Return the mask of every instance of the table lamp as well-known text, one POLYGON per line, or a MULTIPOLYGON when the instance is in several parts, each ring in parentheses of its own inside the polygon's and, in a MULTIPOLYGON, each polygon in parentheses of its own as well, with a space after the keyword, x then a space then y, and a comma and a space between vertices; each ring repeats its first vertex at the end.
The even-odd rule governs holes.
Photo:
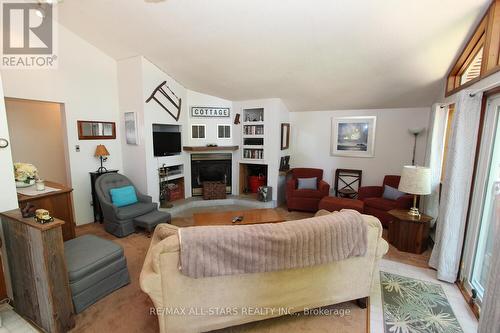
POLYGON ((100 162, 101 164, 97 171, 99 173, 107 172, 107 170, 103 165, 103 161, 105 161, 110 154, 109 153, 104 145, 99 145, 96 147, 95 156, 100 158, 100 162))
POLYGON ((431 186, 430 181, 431 177, 430 168, 425 167, 413 166, 404 166, 403 170, 402 170, 400 182, 398 188, 399 191, 415 195, 414 196, 413 203, 413 207, 409 210, 408 214, 414 216, 419 217, 420 213, 417 207, 417 195, 427 195, 431 193, 431 186))

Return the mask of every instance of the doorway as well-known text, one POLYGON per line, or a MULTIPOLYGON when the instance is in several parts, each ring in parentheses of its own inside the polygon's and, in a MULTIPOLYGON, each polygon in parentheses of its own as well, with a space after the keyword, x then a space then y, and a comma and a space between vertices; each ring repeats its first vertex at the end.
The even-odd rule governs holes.
POLYGON ((8 127, 10 135, 11 147, 13 161, 33 164, 38 170, 40 178, 49 181, 70 187, 71 183, 69 171, 69 165, 66 130, 66 124, 64 112, 64 105, 60 103, 11 98, 5 98, 6 111, 8 127))

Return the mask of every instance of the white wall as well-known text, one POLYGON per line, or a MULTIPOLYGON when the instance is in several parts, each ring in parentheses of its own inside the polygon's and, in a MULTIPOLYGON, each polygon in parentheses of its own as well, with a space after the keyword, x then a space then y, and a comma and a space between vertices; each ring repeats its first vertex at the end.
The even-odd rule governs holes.
POLYGON ((122 60, 118 62, 118 78, 119 98, 120 122, 124 124, 124 112, 136 112, 138 145, 130 145, 126 143, 124 126, 121 126, 120 136, 121 134, 123 166, 122 173, 131 179, 135 186, 143 193, 147 193, 147 179, 146 158, 144 130, 145 123, 143 107, 145 99, 142 88, 143 81, 142 72, 142 57, 133 57, 133 58, 122 60))
MULTIPOLYGON (((18 204, 13 171, 13 163, 10 144, 7 148, 0 148, 0 188, 2 189, 0 192, 0 212, 2 212, 18 208, 18 204)), ((8 140, 10 142, 9 132, 8 131, 6 114, 4 101, 4 96, 2 84, 2 78, 0 74, 0 138, 8 140)), ((3 268, 8 295, 12 298, 12 291, 10 277, 10 272, 8 264, 8 258, 6 252, 6 247, 5 245, 0 248, 3 268)), ((2 244, 5 244, 5 240, 3 234, 3 227, 0 226, 0 236, 2 240, 2 244)))
POLYGON ((10 97, 63 103, 66 121, 69 151, 69 155, 76 221, 77 225, 93 221, 89 172, 94 171, 98 168, 98 160, 94 157, 95 147, 99 144, 105 144, 111 155, 105 165, 109 169, 122 169, 122 163, 121 140, 119 136, 114 140, 78 140, 77 127, 77 120, 95 120, 116 122, 118 132, 122 124, 118 121, 119 117, 116 61, 102 52, 61 25, 57 24, 59 39, 59 48, 58 52, 59 66, 56 70, 2 70, 5 96, 10 97), (75 145, 80 145, 80 152, 75 152, 75 145))
MULTIPOLYGON (((160 157, 154 157, 153 148, 153 141, 152 130, 153 124, 165 124, 180 125, 182 133, 182 144, 187 141, 187 131, 185 131, 187 120, 186 89, 152 63, 145 58, 141 58, 142 64, 142 78, 143 84, 142 88, 144 101, 148 98, 153 90, 165 80, 168 85, 177 96, 182 99, 181 110, 179 121, 177 121, 164 110, 159 104, 152 100, 148 103, 143 103, 144 113, 144 137, 146 160, 147 184, 147 193, 153 197, 153 201, 158 201, 159 195, 159 189, 158 168, 165 164, 166 166, 179 165, 185 166, 189 156, 183 152, 179 155, 160 157)), ((185 189, 190 188, 189 177, 185 177, 185 189)))
POLYGON ((30 163, 36 166, 41 179, 48 180, 68 186, 69 182, 67 162, 66 164, 67 147, 65 143, 66 131, 62 116, 61 105, 57 103, 45 103, 26 100, 10 99, 6 99, 6 108, 9 131, 11 138, 11 143, 12 155, 14 162, 23 162, 30 163))
POLYGON ((235 128, 231 127, 231 138, 227 139, 217 139, 217 125, 232 125, 233 123, 236 112, 233 108, 233 104, 231 101, 197 92, 189 90, 187 90, 187 98, 188 108, 187 112, 189 113, 187 131, 188 137, 185 145, 194 146, 203 146, 209 144, 228 145, 239 144, 235 139, 235 128), (231 108, 230 117, 222 118, 205 118, 191 117, 191 106, 222 107, 227 107, 231 108), (206 125, 206 135, 205 139, 193 139, 191 136, 191 125, 195 124, 206 125))
MULTIPOLYGON (((239 188, 239 163, 246 163, 265 164, 268 166, 267 185, 273 187, 273 200, 277 200, 279 166, 281 156, 290 154, 291 150, 280 150, 281 138, 281 123, 289 122, 289 112, 285 104, 278 98, 272 98, 268 99, 263 99, 233 102, 235 112, 242 113, 242 109, 264 108, 264 123, 265 121, 264 145, 265 149, 264 154, 264 160, 260 161, 254 161, 250 162, 242 159, 241 124, 235 127, 237 131, 234 136, 240 146, 240 148, 236 155, 238 159, 233 161, 233 168, 236 178, 233 175, 233 180, 235 188, 239 188)), ((290 138, 290 145, 292 146, 294 138, 290 138)))
POLYGON ((158 168, 162 166, 184 165, 185 197, 191 196, 190 161, 190 155, 185 152, 175 156, 155 157, 153 153, 153 143, 152 130, 153 124, 178 125, 182 133, 182 145, 203 146, 209 143, 224 145, 234 144, 234 139, 217 139, 217 124, 232 124, 235 113, 232 109, 230 118, 191 118, 189 114, 190 106, 205 106, 232 107, 232 102, 212 96, 188 90, 145 58, 140 56, 118 61, 118 69, 120 116, 121 122, 123 122, 123 112, 137 111, 139 145, 126 145, 124 129, 121 131, 124 173, 131 178, 140 190, 152 196, 155 203, 159 200, 158 168), (164 81, 182 100, 180 119, 177 121, 153 100, 148 103, 145 102, 155 88, 164 81), (206 124, 207 138, 199 141, 191 138, 191 124, 206 124))
MULTIPOLYGON (((430 108, 410 108, 406 109, 388 109, 296 112, 290 113, 293 141, 291 163, 291 167, 309 167, 320 168, 324 170, 324 179, 333 187, 336 168, 359 169, 363 171, 362 185, 381 185, 384 176, 390 174, 400 174, 402 167, 411 163, 414 137, 408 132, 408 128, 421 127, 427 127, 429 118, 430 108), (375 150, 375 158, 357 158, 334 156, 330 156, 331 128, 331 118, 343 116, 377 116, 375 150)), ((417 143, 416 164, 423 164, 425 152, 426 133, 420 134, 417 143)))

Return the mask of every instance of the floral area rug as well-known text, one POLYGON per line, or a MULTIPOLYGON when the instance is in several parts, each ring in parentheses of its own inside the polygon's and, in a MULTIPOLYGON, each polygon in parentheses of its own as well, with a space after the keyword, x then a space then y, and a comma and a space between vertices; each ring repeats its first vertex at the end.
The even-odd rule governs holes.
POLYGON ((463 333, 455 315, 441 286, 437 284, 380 271, 380 277, 384 317, 385 333, 463 333))

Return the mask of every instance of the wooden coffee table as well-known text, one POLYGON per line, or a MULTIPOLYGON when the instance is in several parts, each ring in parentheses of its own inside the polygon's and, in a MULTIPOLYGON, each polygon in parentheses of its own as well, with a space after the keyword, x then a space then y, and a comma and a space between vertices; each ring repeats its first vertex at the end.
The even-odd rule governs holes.
POLYGON ((285 218, 278 212, 274 209, 253 209, 249 210, 229 211, 218 212, 194 213, 193 215, 195 227, 196 226, 231 225, 243 225, 252 224, 269 223, 284 222, 285 218), (233 218, 237 216, 243 216, 243 221, 232 223, 233 218))

